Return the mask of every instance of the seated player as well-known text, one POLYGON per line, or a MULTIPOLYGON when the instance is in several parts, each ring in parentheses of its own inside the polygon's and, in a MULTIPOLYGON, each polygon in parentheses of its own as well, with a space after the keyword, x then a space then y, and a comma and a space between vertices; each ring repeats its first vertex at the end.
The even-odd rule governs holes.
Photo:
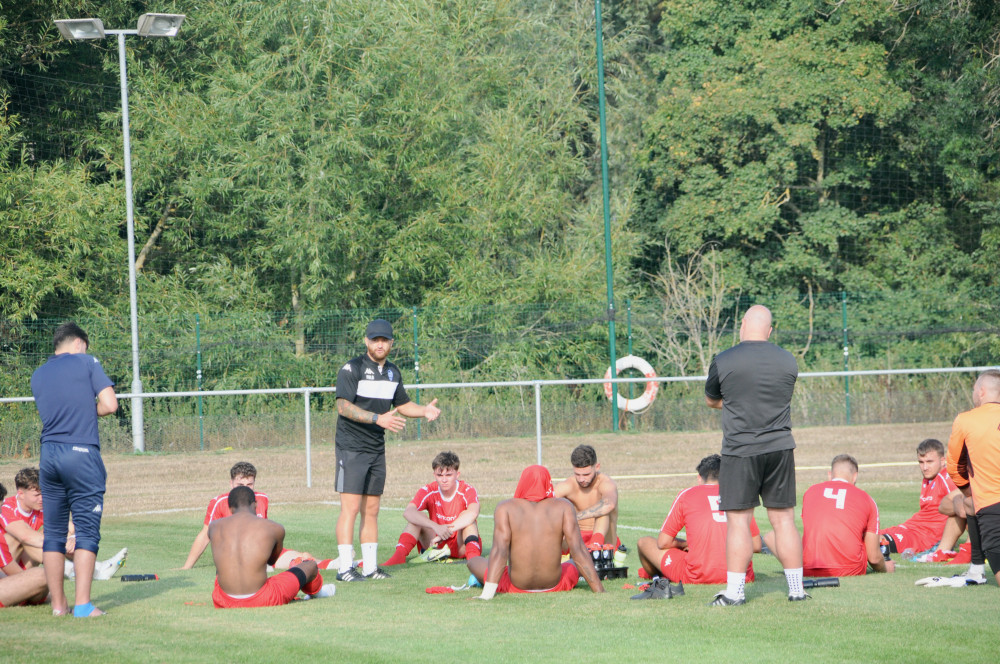
POLYGON ((855 486, 858 475, 858 463, 851 455, 843 454, 834 457, 828 474, 829 480, 812 486, 806 490, 802 500, 803 546, 803 575, 809 577, 865 575, 868 565, 875 572, 894 572, 894 562, 883 557, 879 546, 878 509, 873 499, 865 492, 855 486))
MULTIPOLYGON (((571 452, 571 461, 574 477, 565 479, 554 487, 554 496, 568 499, 576 509, 576 514, 584 544, 592 548, 599 548, 606 543, 613 544, 625 553, 617 534, 618 502, 617 486, 609 476, 600 472, 600 468, 594 448, 588 445, 580 445, 571 452)), ((563 553, 569 552, 564 542, 563 553)))
POLYGON ((481 556, 469 559, 467 565, 470 571, 484 587, 479 599, 490 600, 497 593, 549 592, 571 590, 582 574, 594 593, 605 592, 590 555, 583 543, 573 505, 565 499, 554 498, 550 474, 544 466, 528 466, 522 473, 513 498, 498 503, 494 513, 493 546, 488 560, 481 556), (572 561, 561 562, 561 545, 564 540, 569 543, 572 561))
POLYGON ((284 528, 275 522, 258 516, 254 491, 247 486, 237 486, 229 494, 226 503, 232 515, 212 521, 209 527, 208 535, 217 572, 212 598, 215 608, 245 608, 283 605, 291 602, 301 589, 309 598, 333 596, 335 589, 333 584, 325 585, 314 560, 304 561, 272 577, 267 577, 267 565, 274 565, 283 549, 284 528))
POLYGON ((918 512, 902 524, 880 530, 880 541, 891 554, 909 550, 914 553, 926 551, 937 545, 937 551, 920 558, 920 562, 946 562, 956 555, 956 542, 966 528, 966 519, 955 514, 954 498, 962 494, 948 475, 946 468, 947 463, 944 445, 936 439, 926 439, 917 446, 918 463, 923 477, 918 512))
MULTIPOLYGON (((214 520, 230 516, 228 501, 229 491, 219 495, 209 501, 202 529, 195 538, 186 561, 181 569, 188 570, 194 566, 209 544, 208 531, 210 525, 214 520)), ((255 466, 248 462, 238 462, 230 469, 231 489, 240 486, 245 486, 253 490, 257 473, 255 466)), ((284 549, 273 566, 279 569, 286 569, 303 560, 315 560, 311 554, 289 549, 284 549)), ((267 519, 269 500, 267 494, 255 491, 257 516, 267 519)), ((335 561, 326 560, 318 564, 322 570, 335 561)))
MULTIPOLYGON (((721 455, 713 454, 702 459, 697 466, 698 484, 678 494, 665 520, 657 538, 641 537, 637 545, 641 566, 639 577, 662 576, 675 583, 722 584, 727 582, 726 547, 727 523, 725 513, 719 510, 720 500, 718 482, 721 455), (685 530, 686 540, 676 537, 681 530, 685 530)), ((755 551, 761 549, 761 538, 756 522, 751 521, 751 531, 755 551)), ((754 581, 752 562, 747 570, 746 582, 754 581)))
POLYGON ((40 604, 45 602, 48 594, 48 590, 43 569, 39 567, 34 567, 9 576, 0 571, 0 608, 12 607, 21 605, 40 604))
MULTIPOLYGON (((0 569, 10 577, 31 567, 40 565, 42 561, 43 530, 44 520, 38 468, 27 467, 19 470, 15 477, 16 495, 5 498, 0 506, 0 569)), ((95 563, 93 580, 108 580, 113 577, 124 563, 128 548, 123 548, 114 557, 95 563)), ((73 556, 75 548, 75 536, 70 522, 66 547, 66 559, 64 563, 64 575, 68 578, 74 578, 73 556)))
POLYGON ((393 556, 383 564, 387 566, 402 564, 415 545, 426 551, 424 558, 428 560, 437 560, 445 557, 469 559, 483 554, 477 524, 480 507, 476 490, 460 479, 458 456, 451 451, 443 451, 432 460, 432 468, 436 481, 422 487, 407 506, 403 514, 408 523, 400 536, 393 556))

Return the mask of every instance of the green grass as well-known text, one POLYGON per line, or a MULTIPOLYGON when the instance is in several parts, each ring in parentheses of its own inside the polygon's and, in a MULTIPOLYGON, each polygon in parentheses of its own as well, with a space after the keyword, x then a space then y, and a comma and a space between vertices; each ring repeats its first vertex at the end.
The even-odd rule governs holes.
MULTIPOLYGON (((208 551, 193 571, 178 571, 202 519, 199 512, 104 519, 102 554, 129 546, 127 573, 159 573, 160 581, 125 584, 117 579, 95 583, 94 602, 110 614, 97 620, 54 619, 47 607, 3 609, 5 638, 0 660, 14 662, 300 662, 553 662, 557 661, 692 662, 828 662, 861 661, 928 662, 944 659, 966 663, 996 661, 998 589, 995 584, 960 589, 915 587, 919 577, 964 571, 964 566, 900 564, 895 574, 841 579, 841 587, 814 589, 812 602, 790 604, 779 563, 771 556, 754 556, 759 581, 748 587, 748 605, 726 609, 705 606, 720 586, 686 586, 687 595, 667 601, 631 602, 623 580, 606 582, 607 594, 597 595, 582 587, 572 592, 530 596, 502 595, 487 603, 472 600, 478 591, 441 595, 426 595, 428 585, 461 585, 469 575, 461 564, 411 565, 394 568, 391 581, 338 584, 336 597, 269 609, 215 611, 210 596, 214 571, 208 551), (950 625, 962 624, 960 638, 950 625)), ((336 550, 333 534, 336 506, 283 507, 273 504, 271 516, 287 527, 287 545, 331 558, 336 550)), ((673 496, 651 491, 622 496, 622 539, 629 547, 630 583, 636 583, 634 544, 642 529, 658 529, 673 496)), ((883 524, 897 523, 916 507, 917 485, 866 486, 883 508, 883 524)), ((388 557, 403 522, 400 511, 384 511, 381 520, 380 560, 388 557)), ((493 521, 484 518, 480 523, 488 543, 493 521)), ((769 530, 764 515, 757 515, 763 531, 769 530)), ((483 506, 491 514, 493 502, 483 506)))

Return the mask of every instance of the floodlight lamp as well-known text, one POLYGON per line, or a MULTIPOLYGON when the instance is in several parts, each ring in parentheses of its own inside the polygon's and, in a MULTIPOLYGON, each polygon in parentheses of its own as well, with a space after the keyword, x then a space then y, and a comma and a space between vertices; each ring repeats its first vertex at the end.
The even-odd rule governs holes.
POLYGON ((174 37, 176 36, 186 15, 175 14, 153 13, 147 13, 140 16, 138 21, 137 32, 139 36, 146 37, 174 37))
POLYGON ((103 24, 100 19, 88 18, 82 19, 70 19, 56 20, 55 23, 63 37, 70 40, 97 39, 103 38, 106 36, 103 24))

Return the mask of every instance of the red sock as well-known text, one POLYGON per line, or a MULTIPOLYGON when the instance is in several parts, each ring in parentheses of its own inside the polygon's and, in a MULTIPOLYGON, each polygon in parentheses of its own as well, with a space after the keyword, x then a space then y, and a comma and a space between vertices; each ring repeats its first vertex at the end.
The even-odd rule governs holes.
POLYGON ((398 565, 405 563, 407 556, 418 543, 416 538, 407 532, 403 532, 400 536, 393 556, 382 565, 387 566, 398 565))
POLYGON ((302 591, 307 594, 315 594, 322 588, 323 584, 323 578, 321 574, 317 574, 313 581, 312 581, 302 588, 302 591))
POLYGON ((317 563, 319 569, 330 569, 334 559, 325 559, 317 563))
POLYGON ((601 533, 594 533, 591 538, 590 544, 594 545, 595 544, 602 547, 605 543, 605 536, 601 533))
POLYGON ((477 538, 476 540, 466 543, 466 550, 465 557, 467 560, 482 555, 482 549, 481 540, 477 538))
POLYGON ((641 578, 646 579, 650 579, 652 578, 650 574, 642 567, 640 567, 638 571, 638 577, 641 578))

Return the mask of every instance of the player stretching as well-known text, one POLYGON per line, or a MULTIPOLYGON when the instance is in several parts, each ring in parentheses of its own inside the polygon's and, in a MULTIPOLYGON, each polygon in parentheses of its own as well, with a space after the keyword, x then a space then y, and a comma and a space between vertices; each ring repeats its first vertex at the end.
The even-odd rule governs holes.
POLYGON ((383 564, 387 566, 402 564, 411 550, 418 545, 426 552, 421 558, 424 563, 449 557, 469 559, 481 555, 482 549, 477 523, 480 507, 476 490, 460 479, 458 456, 451 451, 443 451, 432 460, 432 468, 436 481, 421 487, 402 514, 408 523, 399 538, 394 555, 383 564))

